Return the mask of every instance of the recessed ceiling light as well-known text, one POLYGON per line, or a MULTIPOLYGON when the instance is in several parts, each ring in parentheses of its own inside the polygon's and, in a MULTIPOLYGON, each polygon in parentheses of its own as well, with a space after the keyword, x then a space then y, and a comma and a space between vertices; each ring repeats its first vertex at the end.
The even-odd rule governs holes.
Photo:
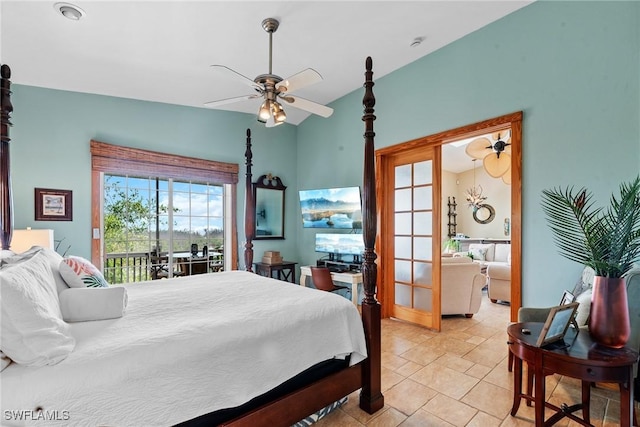
POLYGON ((53 8, 63 16, 71 20, 79 21, 86 13, 79 7, 69 3, 56 3, 53 8))

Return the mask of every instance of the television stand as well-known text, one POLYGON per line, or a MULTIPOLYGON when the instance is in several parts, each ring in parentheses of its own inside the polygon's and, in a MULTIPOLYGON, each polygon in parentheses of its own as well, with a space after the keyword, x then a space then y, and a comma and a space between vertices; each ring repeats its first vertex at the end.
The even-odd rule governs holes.
POLYGON ((360 272, 361 268, 361 263, 357 262, 348 262, 340 260, 330 260, 323 259, 317 261, 317 267, 327 267, 330 271, 335 272, 360 272))

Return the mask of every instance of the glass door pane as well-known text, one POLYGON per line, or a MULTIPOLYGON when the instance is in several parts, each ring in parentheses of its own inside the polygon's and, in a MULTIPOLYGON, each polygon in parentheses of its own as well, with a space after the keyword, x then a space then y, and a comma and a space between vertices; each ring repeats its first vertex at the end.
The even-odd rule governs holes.
POLYGON ((394 313, 395 317, 432 326, 424 319, 429 319, 433 308, 433 292, 432 288, 433 260, 433 161, 429 159, 422 159, 406 164, 398 164, 394 166, 393 175, 395 179, 393 187, 394 249, 394 304, 397 309, 394 313))
POLYGON ((133 177, 104 174, 104 242, 107 261, 104 273, 110 283, 122 283, 223 270, 224 225, 224 186, 205 183, 197 183, 152 177, 133 177))

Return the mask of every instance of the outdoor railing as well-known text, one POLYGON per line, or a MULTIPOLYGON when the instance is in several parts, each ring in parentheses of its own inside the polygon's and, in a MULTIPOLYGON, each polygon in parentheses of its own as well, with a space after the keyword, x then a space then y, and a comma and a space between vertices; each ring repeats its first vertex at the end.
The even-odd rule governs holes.
POLYGON ((141 253, 111 253, 107 255, 103 273, 107 281, 111 284, 137 282, 151 280, 151 266, 148 253, 145 252, 141 253))
MULTIPOLYGON (((137 282, 167 277, 168 272, 166 256, 157 256, 151 257, 149 253, 143 252, 131 253, 111 253, 107 254, 103 274, 108 283, 115 284, 137 282)), ((221 253, 215 252, 210 252, 206 261, 207 265, 203 268, 197 268, 198 273, 209 272, 217 272, 223 270, 223 257, 221 253)), ((195 264, 203 264, 202 258, 197 261, 192 261, 185 260, 178 263, 171 263, 175 268, 172 275, 196 274, 195 268, 189 267, 195 264)))

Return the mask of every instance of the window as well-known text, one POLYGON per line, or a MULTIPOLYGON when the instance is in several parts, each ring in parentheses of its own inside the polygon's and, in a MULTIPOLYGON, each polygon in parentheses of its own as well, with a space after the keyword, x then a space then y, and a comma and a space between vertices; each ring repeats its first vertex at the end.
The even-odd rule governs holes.
POLYGON ((100 266, 111 283, 120 283, 237 268, 235 199, 238 165, 115 146, 91 140, 93 184, 92 189, 94 238, 92 248, 92 261, 100 266))

